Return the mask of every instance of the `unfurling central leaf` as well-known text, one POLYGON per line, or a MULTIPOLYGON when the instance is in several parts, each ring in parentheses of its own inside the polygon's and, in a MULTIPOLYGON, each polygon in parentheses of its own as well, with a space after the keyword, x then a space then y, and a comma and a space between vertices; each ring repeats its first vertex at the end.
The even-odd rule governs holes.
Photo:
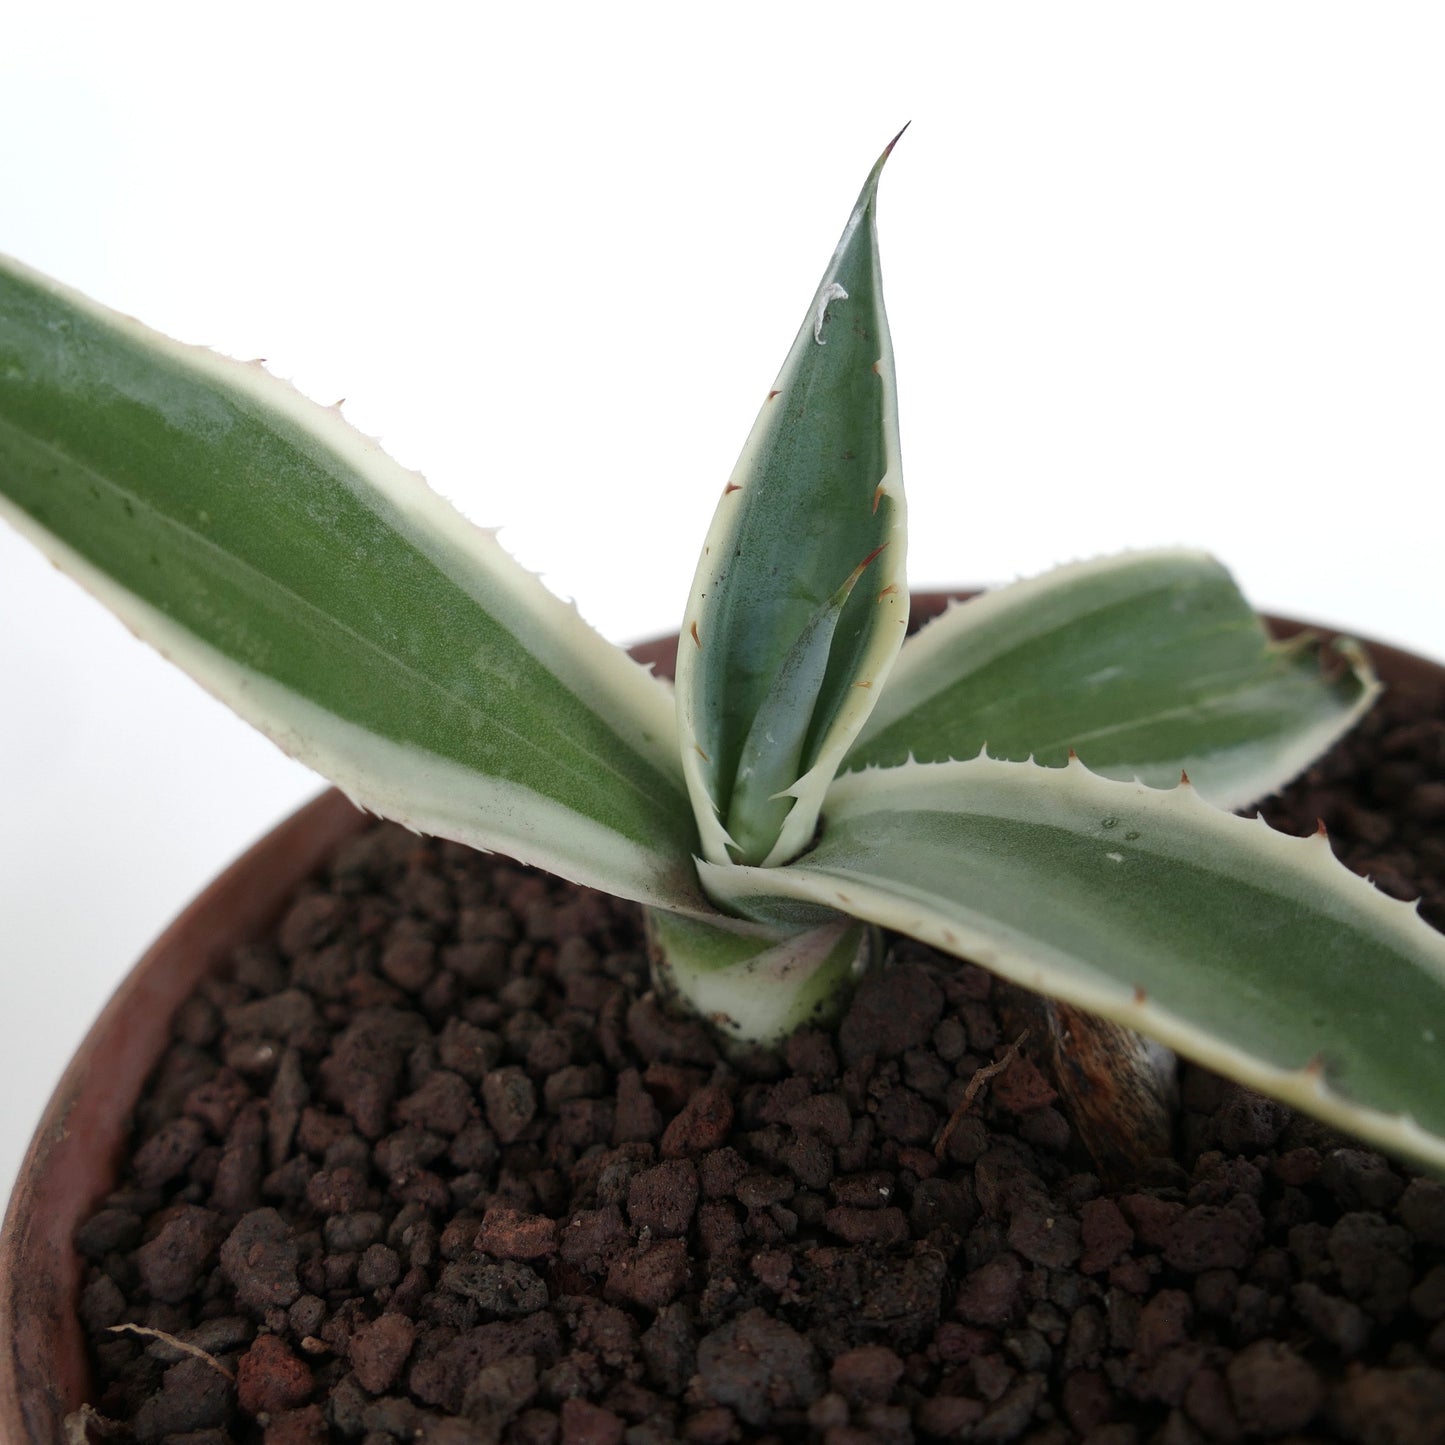
POLYGON ((794 804, 790 791, 804 770, 801 763, 813 724, 814 709, 825 679, 838 622, 857 583, 882 550, 881 546, 851 572, 844 584, 812 615, 785 657, 754 719, 740 754, 728 815, 728 831, 743 861, 765 858, 777 839, 794 804))
POLYGON ((893 359, 881 294, 875 222, 876 188, 887 150, 868 178, 786 360, 727 485, 704 548, 686 612, 676 678, 684 770, 708 860, 774 865, 797 855, 812 837, 824 790, 863 724, 904 636, 908 613, 904 576, 904 524, 893 359))

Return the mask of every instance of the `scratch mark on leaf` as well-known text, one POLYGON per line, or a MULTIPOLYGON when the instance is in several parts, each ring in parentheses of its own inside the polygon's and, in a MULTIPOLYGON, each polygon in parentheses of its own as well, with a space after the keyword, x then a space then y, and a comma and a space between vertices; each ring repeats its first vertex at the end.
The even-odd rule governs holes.
POLYGON ((814 332, 815 342, 819 345, 826 344, 822 335, 822 331, 829 303, 834 300, 848 299, 848 292, 836 281, 830 283, 820 291, 814 315, 814 332))

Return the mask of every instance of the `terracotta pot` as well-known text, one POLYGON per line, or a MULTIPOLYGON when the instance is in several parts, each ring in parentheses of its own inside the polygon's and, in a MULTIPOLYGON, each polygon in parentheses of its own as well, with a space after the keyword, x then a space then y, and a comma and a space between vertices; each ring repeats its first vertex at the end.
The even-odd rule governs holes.
MULTIPOLYGON (((89 1363, 76 1308, 83 1266, 71 1243, 75 1230, 115 1186, 128 1142, 132 1112, 151 1071, 169 1041, 170 1019, 198 981, 242 944, 259 940, 278 921, 297 885, 370 821, 339 794, 331 791, 311 802, 249 850, 190 905, 142 958, 97 1019, 53 1095, 27 1153, 0 1235, 0 1441, 7 1445, 65 1445, 64 1418, 89 1397, 89 1363)), ((1405 686, 1441 679, 1445 669, 1401 650, 1370 642, 1369 651, 1386 685, 1405 686)), ((670 677, 676 650, 676 638, 638 646, 633 654, 670 677)), ((942 610, 944 593, 914 598, 915 620, 942 610)), ((1288 636, 1305 624, 1271 618, 1275 632, 1288 636)))

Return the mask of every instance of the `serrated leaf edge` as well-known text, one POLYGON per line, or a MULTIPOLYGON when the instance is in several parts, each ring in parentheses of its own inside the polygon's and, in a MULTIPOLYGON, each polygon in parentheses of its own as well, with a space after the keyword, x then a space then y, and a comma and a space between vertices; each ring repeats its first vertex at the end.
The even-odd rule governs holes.
MULTIPOLYGON (((1028 607, 1036 598, 1060 591, 1079 579, 1175 561, 1206 565, 1228 573, 1218 559, 1202 549, 1174 547, 1131 549, 1067 563, 1034 576, 1012 580, 967 599, 955 598, 905 642, 889 683, 854 744, 854 751, 865 748, 870 738, 957 681, 951 669, 942 664, 946 651, 958 643, 960 633, 983 630, 999 617, 1028 607)), ((1351 729, 1376 702, 1383 689, 1361 644, 1342 636, 1330 644, 1358 682, 1362 693, 1347 710, 1291 737, 1285 746, 1270 740, 1228 751, 1234 763, 1229 787, 1216 781, 1199 789, 1211 803, 1228 810, 1239 810, 1282 789, 1351 729)), ((1310 633, 1283 639, 1264 638, 1265 651, 1286 656, 1316 645, 1310 633)), ((1201 751, 1186 762, 1196 765, 1219 754, 1201 751)), ((849 770, 849 759, 843 759, 842 769, 849 770)))
MULTIPOLYGON (((1358 1103, 1330 1086, 1321 1067, 1280 1068, 1200 1032, 1185 1019, 1121 984, 1097 985, 1041 967, 1025 953, 920 907, 918 901, 841 871, 808 869, 806 856, 784 869, 720 868, 700 861, 698 867, 705 890, 725 907, 753 897, 781 896, 844 910, 971 961, 1020 986, 1057 998, 1140 1031, 1199 1063, 1311 1113, 1333 1125, 1438 1171, 1445 1171, 1445 1138, 1419 1125, 1408 1113, 1391 1113, 1358 1103)), ((1190 812, 1207 827, 1230 832, 1235 846, 1248 834, 1262 856, 1304 863, 1327 889, 1348 892, 1386 936, 1394 934, 1425 953, 1445 980, 1445 938, 1419 915, 1416 903, 1392 899, 1337 861, 1323 832, 1299 838, 1272 829, 1263 818, 1242 819, 1213 805, 1186 782, 1168 790, 1113 780, 1091 772, 1075 757, 1064 769, 996 759, 984 754, 964 762, 908 763, 896 768, 871 768, 839 778, 829 791, 824 820, 843 812, 851 816, 902 804, 896 788, 879 790, 880 779, 919 790, 921 806, 937 794, 941 770, 1032 770, 1050 775, 1060 787, 1086 777, 1091 787, 1137 789, 1190 812)))
MULTIPOLYGON (((565 655, 570 668, 587 684, 588 697, 609 700, 632 748, 666 776, 682 781, 676 738, 676 717, 671 688, 590 627, 573 602, 561 599, 501 546, 494 529, 475 524, 435 491, 421 474, 391 459, 378 440, 359 431, 343 415, 339 405, 324 406, 305 396, 288 380, 274 376, 261 361, 238 361, 204 346, 178 341, 61 283, 1 252, 0 266, 135 343, 205 375, 219 389, 239 392, 261 409, 278 415, 345 461, 413 527, 405 533, 460 588, 484 605, 497 599, 477 583, 482 576, 494 583, 510 606, 502 620, 538 659, 565 655)), ((47 534, 26 526, 25 533, 32 541, 47 534)), ((71 570, 66 560, 51 558, 66 572, 71 570)), ((13 519, 19 509, 9 505, 4 515, 13 519)))

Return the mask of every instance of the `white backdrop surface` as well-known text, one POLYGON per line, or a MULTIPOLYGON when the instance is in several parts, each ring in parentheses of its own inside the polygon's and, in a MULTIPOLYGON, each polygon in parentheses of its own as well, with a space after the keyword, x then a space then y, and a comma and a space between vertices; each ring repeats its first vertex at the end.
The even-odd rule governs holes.
MULTIPOLYGON (((862 176, 889 135, 914 121, 883 182, 880 228, 899 373, 915 584, 1001 580, 1121 548, 1190 542, 1220 553, 1260 607, 1340 623, 1445 659, 1439 575, 1445 474, 1445 198, 1445 12, 1433 5, 991 6, 796 4, 451 6, 60 4, 8 15, 0 55, 0 248, 171 334, 267 364, 383 441, 617 641, 674 629, 713 502, 806 306, 862 176)), ((133 958, 209 875, 320 785, 148 651, 9 532, 0 533, 0 1200, 63 1062, 133 958)))

